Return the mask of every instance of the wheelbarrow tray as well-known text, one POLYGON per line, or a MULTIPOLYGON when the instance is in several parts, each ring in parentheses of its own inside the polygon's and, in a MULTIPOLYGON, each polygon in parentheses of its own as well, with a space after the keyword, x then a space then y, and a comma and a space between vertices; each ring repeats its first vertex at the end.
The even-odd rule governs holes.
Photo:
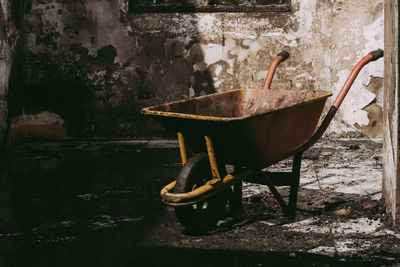
POLYGON ((293 90, 266 90, 255 88, 253 89, 239 89, 148 107, 141 110, 143 114, 150 115, 170 131, 182 133, 185 139, 185 144, 191 151, 198 153, 206 151, 204 136, 209 136, 213 142, 215 152, 219 162, 250 167, 268 166, 294 154, 308 141, 315 131, 325 104, 326 99, 333 94, 327 91, 293 90))

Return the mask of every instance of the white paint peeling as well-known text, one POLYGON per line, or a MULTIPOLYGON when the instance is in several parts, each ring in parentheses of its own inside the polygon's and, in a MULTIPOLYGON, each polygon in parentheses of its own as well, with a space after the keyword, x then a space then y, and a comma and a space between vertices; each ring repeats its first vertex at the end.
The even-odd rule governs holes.
POLYGON ((227 31, 226 34, 227 35, 240 39, 256 39, 258 36, 255 34, 242 33, 240 32, 227 31))
POLYGON ((390 230, 385 229, 381 230, 384 226, 380 220, 381 219, 376 220, 364 218, 351 219, 343 222, 333 221, 325 221, 319 217, 313 217, 304 220, 289 224, 284 225, 287 231, 291 231, 303 233, 313 233, 329 235, 335 246, 319 246, 309 250, 308 253, 315 253, 327 255, 334 255, 338 253, 345 255, 351 255, 371 248, 374 244, 371 240, 363 238, 363 236, 373 237, 377 236, 377 237, 389 235, 392 235, 398 238, 400 235, 390 230), (355 238, 355 236, 359 236, 361 238, 355 238))
POLYGON ((297 79, 304 78, 306 79, 313 80, 313 77, 308 73, 303 73, 298 75, 294 78, 297 79))
POLYGON ((261 37, 277 37, 282 38, 283 34, 284 36, 284 31, 281 29, 276 30, 278 31, 271 32, 261 33, 261 37))
MULTIPOLYGON (((367 112, 362 110, 366 106, 370 103, 375 99, 376 95, 365 89, 362 83, 361 79, 356 79, 351 88, 348 94, 344 100, 338 112, 341 116, 349 125, 354 126, 355 124, 364 125, 368 125, 369 121, 367 112)), ((348 75, 350 74, 350 70, 342 70, 338 72, 339 82, 334 83, 333 87, 335 90, 333 98, 336 98, 337 95, 347 79, 348 75)))
POLYGON ((218 65, 215 70, 215 75, 218 77, 223 69, 222 66, 218 65))
MULTIPOLYGON (((338 49, 332 51, 332 60, 334 80, 333 89, 337 93, 353 67, 359 60, 369 52, 379 48, 383 48, 383 9, 380 9, 380 13, 374 13, 370 11, 377 10, 378 5, 382 5, 383 1, 354 2, 350 1, 345 3, 335 17, 334 24, 344 23, 349 27, 342 27, 335 33, 334 38, 341 38, 341 40, 336 41, 338 49), (351 12, 354 16, 349 18, 344 10, 351 12)), ((361 126, 368 125, 369 121, 366 113, 361 110, 376 99, 377 104, 382 107, 382 99, 383 95, 382 90, 376 95, 365 89, 364 86, 369 84, 372 77, 383 77, 383 60, 382 59, 371 63, 364 67, 352 87, 351 91, 344 101, 336 120, 340 120, 352 127, 353 132, 355 123, 361 126)), ((335 121, 330 129, 332 131, 347 131, 348 127, 340 122, 335 121)))
POLYGON ((201 32, 205 30, 206 29, 210 29, 210 27, 213 27, 215 23, 215 14, 208 14, 198 17, 199 21, 198 19, 197 25, 199 29, 201 32))
POLYGON ((210 65, 215 63, 223 59, 223 51, 221 46, 214 45, 216 46, 201 45, 202 50, 205 56, 204 61, 207 65, 210 65))
POLYGON ((357 243, 358 240, 354 239, 346 239, 342 240, 337 240, 335 246, 337 252, 346 255, 346 254, 351 255, 357 253, 358 251, 367 249, 371 247, 372 243, 371 241, 367 240, 361 243, 361 246, 358 241, 357 243))
POLYGON ((231 67, 226 70, 228 74, 234 75, 233 74, 234 69, 233 71, 234 60, 230 60, 226 61, 230 66, 231 67))
POLYGON ((221 83, 222 85, 225 80, 223 79, 221 79, 219 80, 218 81, 214 83, 214 87, 217 88, 219 88, 221 85, 221 83))
POLYGON ((391 230, 386 229, 384 230, 385 232, 386 233, 390 235, 392 235, 399 239, 400 239, 400 234, 397 233, 391 230))
POLYGON ((378 231, 376 230, 384 225, 382 223, 379 218, 378 220, 374 220, 366 218, 360 218, 356 219, 350 220, 346 222, 338 222, 333 224, 333 231, 331 231, 335 234, 368 234, 378 231))
POLYGON ((288 228, 292 230, 292 231, 306 233, 310 232, 322 234, 329 234, 331 231, 330 227, 322 225, 321 224, 321 220, 316 217, 312 217, 307 219, 300 221, 284 225, 285 228, 288 228))

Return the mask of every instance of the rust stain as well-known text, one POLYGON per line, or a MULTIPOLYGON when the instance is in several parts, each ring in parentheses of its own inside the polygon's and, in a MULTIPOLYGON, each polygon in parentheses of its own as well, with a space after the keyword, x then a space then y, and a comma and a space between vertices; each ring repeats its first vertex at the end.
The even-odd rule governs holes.
POLYGON ((377 94, 383 90, 383 77, 372 77, 369 84, 366 87, 366 89, 375 94, 377 94))
POLYGON ((369 121, 368 125, 364 126, 359 126, 361 125, 357 124, 354 126, 363 133, 371 137, 375 137, 382 134, 383 132, 383 112, 382 107, 381 107, 375 103, 374 103, 362 109, 367 112, 368 112, 368 117, 369 121))
POLYGON ((259 89, 255 88, 246 90, 242 89, 233 90, 223 93, 219 93, 187 100, 183 100, 145 108, 141 111, 147 115, 158 115, 170 117, 175 117, 190 118, 194 119, 219 121, 224 120, 231 120, 237 118, 243 119, 253 116, 283 109, 287 109, 293 106, 320 100, 329 97, 332 93, 325 91, 291 90, 285 90, 259 89))

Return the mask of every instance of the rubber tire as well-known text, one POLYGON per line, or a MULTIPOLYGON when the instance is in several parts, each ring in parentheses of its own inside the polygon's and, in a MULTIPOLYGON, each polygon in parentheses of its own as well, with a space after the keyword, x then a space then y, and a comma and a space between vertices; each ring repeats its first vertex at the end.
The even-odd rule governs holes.
MULTIPOLYGON (((214 196, 204 201, 191 206, 175 207, 175 213, 181 225, 186 228, 187 231, 194 232, 205 232, 215 227, 218 221, 224 213, 227 201, 227 195, 226 190, 218 193, 214 196)), ((189 192, 202 185, 208 180, 212 178, 209 160, 207 154, 201 153, 191 157, 181 170, 178 176, 174 192, 177 193, 182 193, 189 192)), ((223 178, 226 174, 226 170, 223 164, 219 164, 220 174, 223 178)))

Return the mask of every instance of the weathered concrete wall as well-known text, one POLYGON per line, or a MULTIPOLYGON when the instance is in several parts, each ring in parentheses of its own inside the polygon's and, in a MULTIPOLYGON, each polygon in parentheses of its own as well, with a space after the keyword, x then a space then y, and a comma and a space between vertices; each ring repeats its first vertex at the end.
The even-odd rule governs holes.
MULTIPOLYGON (((24 66, 12 85, 16 92, 10 114, 19 121, 22 114, 53 113, 61 117, 63 126, 68 129, 68 135, 89 136, 133 136, 155 134, 163 129, 151 120, 139 116, 140 107, 187 97, 243 87, 261 87, 267 67, 277 53, 284 49, 288 50, 292 56, 277 71, 273 86, 291 89, 321 89, 337 91, 358 59, 371 50, 383 47, 383 2, 379 1, 292 1, 293 11, 289 13, 252 13, 128 14, 127 0, 99 0, 62 1, 58 0, 33 0, 26 3, 25 26, 24 31, 26 50, 24 66)), ((382 90, 383 62, 369 65, 355 83, 330 130, 337 132, 358 130, 373 137, 382 133, 382 90)))
POLYGON ((383 146, 384 150, 383 163, 383 197, 385 200, 387 213, 391 216, 393 223, 400 225, 400 187, 399 142, 399 104, 400 100, 399 91, 400 86, 399 75, 399 4, 398 0, 385 0, 385 67, 384 90, 384 107, 383 112, 384 123, 383 146))
POLYGON ((18 38, 19 11, 17 9, 20 1, 2 0, 0 3, 0 148, 4 143, 6 133, 8 129, 8 102, 7 104, 9 79, 13 61, 13 56, 18 38))
MULTIPOLYGON (((333 27, 331 37, 330 65, 331 73, 331 85, 332 90, 337 90, 342 86, 355 63, 364 55, 370 51, 383 47, 384 34, 383 33, 383 1, 336 1, 333 8, 332 23, 333 27)), ((339 112, 335 125, 331 130, 351 130, 355 127, 365 134, 372 136, 380 135, 382 131, 383 79, 383 59, 365 66, 367 67, 360 73, 360 77, 356 80, 349 94, 343 104, 339 112), (337 122, 345 124, 351 128, 346 129, 337 122)))

